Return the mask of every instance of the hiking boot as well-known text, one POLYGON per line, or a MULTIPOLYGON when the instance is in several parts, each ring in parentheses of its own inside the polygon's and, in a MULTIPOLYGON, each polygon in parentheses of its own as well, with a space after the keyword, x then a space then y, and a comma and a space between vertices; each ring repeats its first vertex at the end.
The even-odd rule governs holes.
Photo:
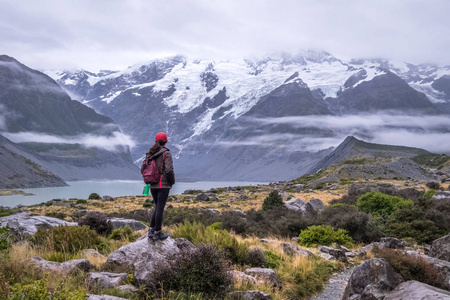
POLYGON ((153 241, 164 240, 168 238, 170 236, 167 234, 165 234, 161 231, 155 231, 154 235, 153 236, 153 241))
POLYGON ((148 237, 149 239, 153 239, 155 233, 155 229, 154 228, 150 228, 148 232, 148 237))

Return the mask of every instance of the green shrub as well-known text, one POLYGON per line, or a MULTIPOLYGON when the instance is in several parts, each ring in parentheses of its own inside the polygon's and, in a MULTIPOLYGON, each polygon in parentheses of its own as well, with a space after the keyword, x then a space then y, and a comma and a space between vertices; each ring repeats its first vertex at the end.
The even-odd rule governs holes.
POLYGON ((43 278, 35 281, 30 284, 16 284, 11 287, 12 294, 7 299, 16 300, 46 300, 46 299, 50 300, 51 298, 50 294, 47 289, 48 273, 43 276, 43 278))
POLYGON ((176 238, 185 238, 190 241, 195 245, 206 243, 212 244, 225 253, 228 259, 237 264, 245 265, 248 258, 248 249, 246 245, 238 242, 238 240, 225 230, 217 229, 214 227, 204 225, 196 222, 192 223, 186 221, 186 222, 175 227, 171 235, 176 238))
POLYGON ((10 230, 8 225, 7 225, 4 227, 0 228, 0 251, 3 250, 7 249, 11 246, 10 237, 10 230))
POLYGON ((268 262, 266 258, 265 254, 263 250, 259 248, 254 248, 250 250, 249 250, 247 255, 246 264, 250 266, 251 267, 264 267, 268 265, 268 262))
POLYGON ((403 277, 405 281, 414 280, 422 282, 439 288, 448 289, 449 287, 439 274, 437 270, 426 260, 420 257, 416 257, 391 249, 379 249, 375 248, 374 253, 376 257, 384 258, 394 269, 397 272, 403 277))
POLYGON ((118 228, 113 230, 111 234, 110 234, 108 238, 111 239, 116 240, 120 240, 126 238, 127 238, 131 241, 129 242, 134 242, 136 239, 136 237, 133 232, 131 228, 128 225, 123 228, 118 228))
POLYGON ((330 245, 333 243, 337 243, 344 246, 349 247, 353 245, 353 239, 348 235, 346 230, 342 229, 334 230, 334 228, 328 225, 319 225, 315 226, 311 226, 301 232, 299 236, 299 244, 309 247, 315 245, 330 245))
POLYGON ((279 191, 274 190, 270 192, 269 196, 265 198, 263 203, 262 208, 264 211, 276 208, 281 207, 283 206, 283 202, 282 198, 278 192, 279 191))
POLYGON ((266 262, 266 267, 269 268, 274 269, 278 268, 281 263, 281 257, 277 255, 270 251, 264 251, 264 254, 266 262))
POLYGON ((154 203, 152 202, 144 202, 142 206, 145 208, 150 208, 154 207, 154 203))
POLYGON ((384 214, 388 215, 392 214, 396 210, 406 206, 413 205, 413 202, 410 200, 405 200, 399 197, 387 195, 379 192, 373 191, 374 192, 369 192, 360 197, 357 202, 357 208, 362 211, 372 214, 374 216, 384 215, 384 214))
POLYGON ((63 220, 64 220, 67 215, 65 213, 59 212, 49 212, 44 215, 46 216, 56 218, 63 220))
POLYGON ((88 201, 84 199, 78 199, 77 201, 76 199, 76 204, 88 204, 88 201))
POLYGON ((98 234, 102 234, 103 235, 108 234, 112 231, 112 227, 110 223, 109 221, 108 223, 108 216, 104 213, 93 211, 89 211, 84 216, 79 219, 78 223, 80 226, 84 225, 89 226, 90 229, 95 230, 98 234))
POLYGON ((423 194, 424 199, 425 198, 426 199, 430 199, 435 195, 437 191, 433 189, 431 189, 427 191, 423 194))
POLYGON ((13 211, 10 209, 8 209, 0 208, 0 217, 5 217, 11 215, 13 211))
POLYGON ((227 288, 232 282, 231 276, 227 273, 229 269, 229 264, 224 255, 213 246, 209 244, 201 244, 193 251, 182 251, 166 262, 160 262, 156 264, 153 278, 159 287, 161 292, 166 291, 172 291, 188 293, 201 293, 205 295, 205 299, 220 299, 224 298, 227 292, 227 288))
POLYGON ((90 200, 100 200, 101 198, 99 194, 95 193, 91 193, 88 198, 90 200))
POLYGON ((48 252, 43 255, 42 254, 42 258, 49 261, 60 262, 60 263, 71 260, 76 259, 76 254, 65 252, 48 252))
POLYGON ((33 236, 29 239, 33 244, 45 247, 48 251, 65 252, 72 253, 74 254, 82 250, 90 248, 94 248, 102 241, 96 232, 92 230, 87 226, 59 226, 48 229, 41 229, 33 236))

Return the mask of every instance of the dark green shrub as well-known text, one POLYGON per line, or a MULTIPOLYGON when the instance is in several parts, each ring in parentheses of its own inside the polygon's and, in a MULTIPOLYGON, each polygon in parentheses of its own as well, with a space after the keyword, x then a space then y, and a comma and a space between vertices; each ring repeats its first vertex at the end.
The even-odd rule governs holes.
POLYGON ((173 291, 189 293, 202 293, 206 299, 223 299, 226 295, 228 286, 233 282, 227 271, 229 270, 229 264, 223 254, 212 245, 208 244, 200 244, 195 251, 182 251, 166 262, 157 263, 153 275, 156 285, 162 289, 159 291, 173 291))
POLYGON ((418 281, 440 288, 445 289, 449 288, 448 284, 444 281, 437 270, 426 260, 420 257, 411 256, 393 249, 381 249, 375 248, 374 253, 376 257, 384 258, 394 269, 397 272, 403 277, 405 281, 414 280, 418 281))
POLYGON ((353 244, 353 239, 348 235, 346 230, 342 229, 334 230, 334 228, 328 225, 315 225, 309 227, 301 232, 299 236, 299 244, 309 247, 315 245, 330 245, 333 243, 337 243, 345 246, 350 248, 353 244))
POLYGON ((429 182, 427 182, 426 185, 428 188, 436 190, 439 190, 440 188, 441 187, 439 182, 431 181, 429 182))
POLYGON ((10 237, 10 230, 8 225, 4 226, 6 227, 1 227, 0 230, 0 251, 3 250, 7 249, 11 246, 10 237))
POLYGON ((13 210, 9 209, 0 208, 0 217, 4 217, 8 216, 12 214, 13 210))
POLYGON ((326 207, 320 214, 318 220, 318 224, 330 225, 336 229, 340 228, 345 229, 348 233, 355 241, 368 243, 380 239, 380 233, 378 229, 372 225, 370 215, 364 212, 358 211, 356 207, 354 206, 343 204, 335 204, 326 207))
POLYGON ((425 198, 426 199, 430 199, 435 195, 437 191, 433 189, 431 189, 427 191, 423 194, 424 199, 425 198))
POLYGON ((266 262, 266 266, 267 268, 276 269, 281 263, 281 257, 277 255, 270 251, 264 251, 264 254, 266 262))
POLYGON ((128 225, 123 228, 118 228, 113 230, 111 234, 110 234, 108 238, 111 239, 116 240, 120 240, 126 238, 127 238, 131 241, 129 242, 134 242, 136 239, 136 237, 133 232, 131 228, 128 225))
POLYGON ((63 220, 65 219, 67 215, 65 213, 59 212, 49 212, 44 215, 46 216, 56 218, 63 220))
POLYGON ((44 247, 50 251, 63 252, 76 253, 81 250, 91 248, 95 248, 101 241, 101 239, 96 232, 92 230, 87 226, 59 226, 48 229, 40 229, 35 235, 30 238, 32 244, 44 247))
POLYGON ((88 204, 88 201, 84 199, 78 199, 77 201, 76 199, 76 204, 88 204))
POLYGON ((251 267, 264 267, 268 265, 265 254, 263 250, 259 248, 254 248, 248 251, 248 253, 247 258, 245 263, 251 267))
POLYGON ((112 227, 110 223, 107 221, 108 219, 107 215, 104 213, 93 211, 89 211, 91 212, 87 212, 84 216, 79 219, 78 224, 81 226, 85 225, 94 230, 99 234, 105 235, 110 233, 112 231, 112 227))
POLYGON ((267 210, 273 209, 284 206, 282 198, 278 192, 279 191, 274 190, 270 192, 269 196, 265 198, 262 206, 262 210, 266 211, 267 210))
POLYGON ((410 200, 405 200, 399 197, 389 195, 378 192, 373 191, 365 194, 358 199, 357 204, 357 208, 361 211, 372 214, 373 216, 384 215, 384 214, 388 215, 392 214, 396 210, 406 206, 413 205, 413 202, 410 200))
POLYGON ((95 193, 91 193, 88 198, 90 200, 100 200, 101 198, 99 194, 95 193))

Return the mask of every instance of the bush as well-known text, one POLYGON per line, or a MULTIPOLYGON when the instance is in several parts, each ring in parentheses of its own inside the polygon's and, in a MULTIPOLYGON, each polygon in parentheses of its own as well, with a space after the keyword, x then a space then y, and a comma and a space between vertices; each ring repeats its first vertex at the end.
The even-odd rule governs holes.
POLYGON ((250 250, 249 250, 247 255, 246 264, 250 266, 251 267, 264 267, 268 265, 268 262, 266 258, 265 254, 263 250, 259 248, 254 248, 250 250))
POLYGON ((108 219, 107 215, 104 213, 98 212, 92 211, 94 212, 89 212, 85 215, 79 219, 78 224, 81 226, 85 225, 90 227, 89 228, 93 230, 94 230, 99 234, 105 235, 111 233, 112 229, 112 228, 111 224, 107 221, 108 219))
POLYGON ((365 194, 358 199, 357 204, 357 208, 362 211, 372 214, 374 216, 384 215, 384 214, 388 215, 392 214, 396 210, 406 206, 413 205, 413 202, 410 200, 405 200, 399 197, 387 195, 382 193, 373 191, 365 194))
POLYGON ((10 230, 8 225, 7 225, 4 227, 0 228, 0 251, 3 250, 7 249, 11 246, 10 237, 10 230))
POLYGON ((426 199, 430 199, 436 194, 436 190, 432 189, 431 189, 427 191, 423 194, 424 199, 425 198, 426 199))
POLYGON ((277 255, 270 251, 264 251, 264 254, 266 262, 266 267, 269 268, 274 269, 278 268, 281 263, 281 257, 277 255))
POLYGON ((414 280, 422 282, 439 288, 446 289, 450 286, 446 283, 435 268, 423 258, 411 256, 393 249, 376 249, 373 250, 376 257, 384 258, 394 269, 397 272, 403 277, 405 281, 414 280))
POLYGON ((262 206, 262 210, 266 211, 267 210, 278 208, 283 206, 283 202, 282 198, 278 192, 279 191, 273 190, 272 190, 269 195, 269 196, 265 198, 262 206))
POLYGON ((299 236, 299 244, 309 247, 315 245, 324 245, 328 246, 333 243, 337 243, 344 246, 349 247, 353 246, 353 242, 352 238, 347 235, 347 231, 343 229, 339 229, 335 231, 334 228, 328 225, 319 225, 315 226, 311 226, 301 232, 299 236))
POLYGON ((88 204, 88 201, 84 199, 78 199, 77 201, 76 199, 76 204, 88 204))
POLYGON ((227 271, 229 270, 229 264, 221 252, 217 251, 213 245, 203 244, 198 246, 196 250, 190 251, 182 251, 166 262, 161 262, 157 263, 153 274, 155 282, 160 288, 160 292, 167 291, 174 291, 188 293, 202 293, 206 299, 223 299, 226 295, 228 286, 233 282, 227 271))
POLYGON ((336 229, 341 228, 347 230, 348 233, 355 241, 367 243, 380 239, 380 233, 377 227, 373 226, 371 220, 371 216, 364 212, 358 211, 355 206, 343 204, 335 204, 326 207, 320 214, 319 217, 318 224, 329 225, 336 229))
POLYGON ((127 238, 130 242, 134 242, 136 239, 131 228, 128 225, 123 228, 118 228, 113 230, 111 234, 110 234, 108 238, 110 239, 117 240, 121 240, 127 238))
POLYGON ((56 218, 63 220, 64 220, 67 215, 65 213, 59 212, 49 212, 44 215, 46 216, 56 218))
POLYGON ((247 263, 248 257, 248 249, 246 245, 238 242, 236 238, 231 235, 225 230, 217 229, 214 227, 208 226, 195 222, 194 223, 186 222, 177 226, 176 226, 171 235, 176 238, 185 238, 196 245, 206 243, 212 244, 220 250, 224 251, 225 255, 234 263, 244 265, 247 263))
POLYGON ((433 181, 429 181, 431 182, 427 182, 426 185, 429 189, 439 190, 441 186, 440 187, 440 183, 433 181))
POLYGON ((83 249, 94 248, 102 241, 95 231, 91 230, 88 226, 59 226, 48 229, 41 229, 33 236, 29 239, 33 244, 45 247, 49 251, 76 253, 83 249))
POLYGON ((95 193, 91 193, 88 198, 90 200, 100 200, 101 198, 99 194, 95 193))

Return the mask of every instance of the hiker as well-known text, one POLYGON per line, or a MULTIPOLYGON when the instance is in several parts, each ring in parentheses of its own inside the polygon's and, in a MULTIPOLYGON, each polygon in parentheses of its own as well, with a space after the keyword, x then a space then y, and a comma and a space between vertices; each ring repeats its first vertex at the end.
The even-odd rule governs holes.
MULTIPOLYGON (((152 215, 148 234, 148 238, 154 241, 167 239, 168 235, 163 233, 161 229, 164 209, 169 195, 170 189, 175 182, 175 178, 174 173, 172 157, 169 149, 165 147, 168 137, 165 133, 161 132, 155 135, 155 142, 146 154, 146 158, 148 158, 155 161, 158 167, 159 173, 159 179, 157 182, 151 183, 150 188, 153 199, 155 204, 155 208, 152 215)), ((141 169, 141 173, 143 172, 144 164, 141 169)))

